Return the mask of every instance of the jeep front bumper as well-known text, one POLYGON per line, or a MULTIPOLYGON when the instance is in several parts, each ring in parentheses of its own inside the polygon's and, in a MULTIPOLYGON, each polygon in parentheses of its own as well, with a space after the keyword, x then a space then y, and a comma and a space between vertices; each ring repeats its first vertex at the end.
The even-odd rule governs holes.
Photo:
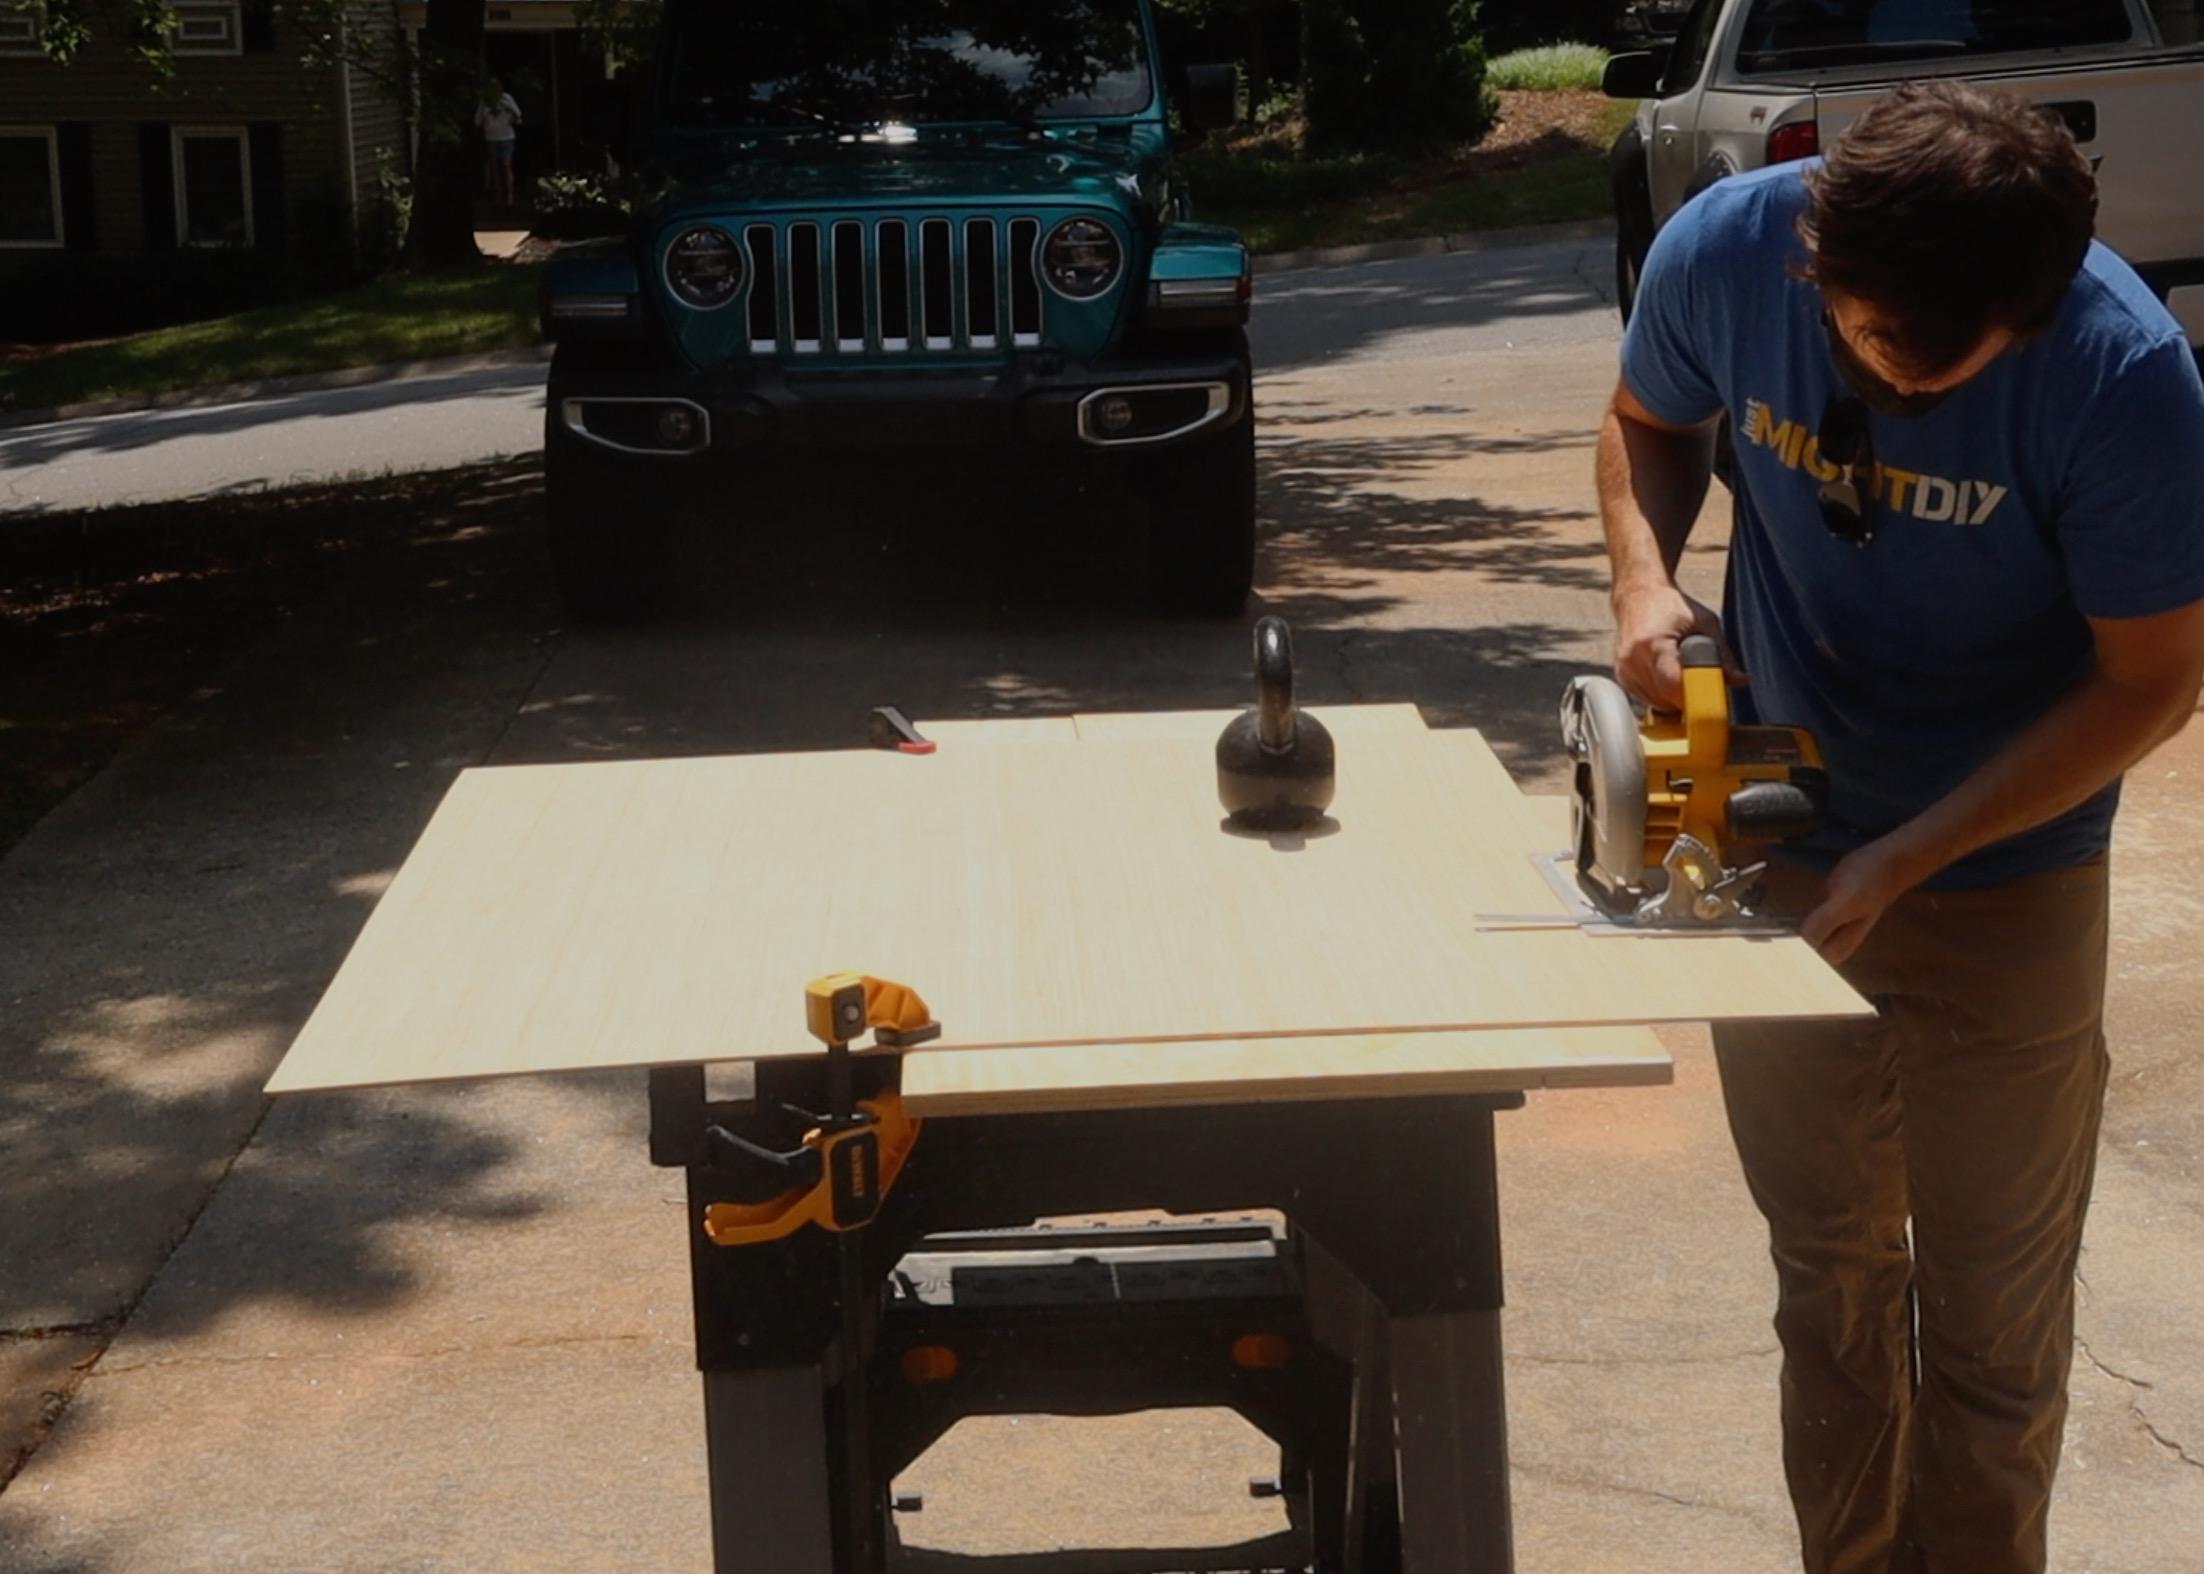
POLYGON ((634 456, 679 459, 773 447, 851 449, 1059 445, 1099 450, 1165 447, 1236 422, 1247 409, 1249 372, 1243 359, 1219 357, 1066 365, 1036 358, 985 370, 790 372, 768 365, 738 374, 694 378, 662 371, 604 372, 554 381, 548 393, 560 428, 591 445, 634 456))

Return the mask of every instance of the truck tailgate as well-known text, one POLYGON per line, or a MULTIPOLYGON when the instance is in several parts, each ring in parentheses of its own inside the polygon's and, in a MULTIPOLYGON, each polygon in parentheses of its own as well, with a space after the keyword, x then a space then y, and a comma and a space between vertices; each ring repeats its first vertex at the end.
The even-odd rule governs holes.
MULTIPOLYGON (((2082 150, 2098 162, 2100 183, 2099 235, 2151 280, 2181 320, 2193 343, 2204 343, 2204 202, 2198 198, 2198 150, 2204 143, 2204 51, 2189 49, 2119 62, 1968 75, 1967 79, 2061 108, 2082 139, 2082 150)), ((1871 105, 1890 92, 1888 83, 1824 89, 1816 93, 1817 116, 1824 146, 1871 105)))

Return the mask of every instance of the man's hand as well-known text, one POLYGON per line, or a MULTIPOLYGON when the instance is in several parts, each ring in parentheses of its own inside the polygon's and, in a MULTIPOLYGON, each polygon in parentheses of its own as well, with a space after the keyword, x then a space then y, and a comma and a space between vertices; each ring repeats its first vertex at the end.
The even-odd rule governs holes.
POLYGON ((1658 708, 1676 710, 1682 703, 1681 641, 1688 636, 1699 633, 1715 639, 1730 683, 1742 685, 1747 678, 1726 641, 1718 614, 1669 583, 1617 596, 1614 608, 1617 623, 1616 672, 1625 689, 1658 708))
POLYGON ((1889 907, 1927 876, 1917 860, 1889 837, 1863 846, 1840 860, 1830 874, 1822 901, 1803 920, 1800 933, 1831 965, 1841 965, 1856 953, 1889 907))

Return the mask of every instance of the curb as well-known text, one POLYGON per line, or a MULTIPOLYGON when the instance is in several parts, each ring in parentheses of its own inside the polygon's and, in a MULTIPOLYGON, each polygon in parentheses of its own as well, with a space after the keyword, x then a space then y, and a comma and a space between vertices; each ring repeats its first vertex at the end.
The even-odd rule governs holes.
POLYGON ((1558 242, 1610 240, 1617 231, 1612 219, 1596 219, 1295 251, 1255 257, 1252 271, 1258 275, 1306 269, 1419 258, 1458 253, 1476 253, 1558 242))
POLYGON ((292 393, 348 388, 395 380, 454 374, 548 361, 552 352, 548 344, 515 349, 273 378, 258 381, 180 389, 150 396, 80 402, 47 409, 0 415, 0 431, 36 425, 108 415, 237 402, 292 393))
MULTIPOLYGON (((294 393, 340 389, 402 379, 454 374, 549 361, 553 350, 548 344, 509 350, 178 390, 152 396, 90 401, 0 416, 0 431, 109 415, 237 402, 294 393)), ((1253 259, 1252 272, 1257 275, 1376 262, 1495 251, 1558 242, 1604 240, 1616 234, 1612 220, 1600 219, 1266 254, 1253 259)))

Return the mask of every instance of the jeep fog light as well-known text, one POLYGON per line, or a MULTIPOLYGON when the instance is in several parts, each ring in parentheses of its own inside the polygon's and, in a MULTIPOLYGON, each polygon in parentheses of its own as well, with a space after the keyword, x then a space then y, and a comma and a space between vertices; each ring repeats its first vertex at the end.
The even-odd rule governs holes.
POLYGON ((1121 434, 1131 427, 1135 419, 1135 411, 1130 401, 1121 396, 1112 396, 1096 402, 1093 414, 1094 423, 1101 433, 1107 435, 1121 434))
POLYGON ((1085 300, 1100 296, 1116 282, 1123 263, 1122 248, 1114 232, 1106 225, 1092 218, 1074 217, 1061 222, 1049 233, 1042 250, 1043 272, 1053 288, 1072 299, 1085 300))
POLYGON ((670 405, 661 410, 656 421, 657 436, 669 447, 685 447, 693 440, 696 428, 695 417, 689 409, 680 405, 670 405))
POLYGON ((665 276, 670 291, 685 304, 703 311, 725 306, 739 290, 744 276, 742 254, 734 238, 721 229, 707 225, 684 230, 669 246, 665 261, 665 276))

